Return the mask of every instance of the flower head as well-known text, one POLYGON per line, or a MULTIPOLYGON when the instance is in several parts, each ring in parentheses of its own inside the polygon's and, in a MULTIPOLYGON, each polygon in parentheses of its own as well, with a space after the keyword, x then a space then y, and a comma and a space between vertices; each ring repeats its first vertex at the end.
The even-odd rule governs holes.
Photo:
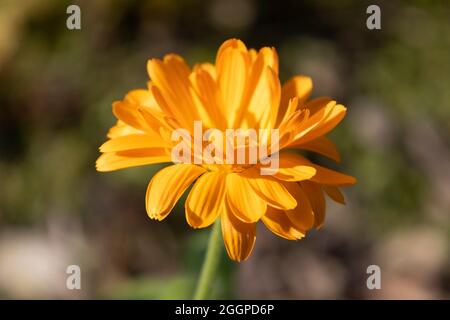
POLYGON ((113 102, 113 112, 119 121, 108 132, 109 140, 100 147, 102 154, 96 162, 98 171, 109 171, 136 166, 167 162, 172 164, 157 172, 149 183, 146 195, 146 210, 151 219, 162 220, 168 215, 184 192, 192 185, 185 204, 186 221, 194 228, 208 227, 217 219, 221 219, 223 239, 230 258, 237 261, 245 260, 252 251, 256 237, 256 223, 261 220, 273 233, 290 240, 301 239, 310 228, 323 226, 325 215, 325 194, 335 201, 345 203, 338 187, 356 183, 352 177, 315 164, 300 154, 301 150, 312 151, 339 162, 339 155, 335 146, 326 136, 344 117, 347 108, 328 98, 308 99, 313 88, 311 79, 304 76, 295 76, 281 86, 278 73, 278 57, 274 48, 248 49, 240 40, 232 39, 223 43, 218 51, 215 64, 203 63, 190 68, 179 55, 165 55, 163 60, 153 59, 148 61, 148 71, 150 78, 147 89, 132 90, 122 101, 113 102), (236 146, 237 135, 211 138, 195 132, 198 123, 202 131, 224 132, 229 129, 276 131, 277 135, 264 134, 257 139, 247 136, 236 146), (184 151, 190 151, 183 161, 174 160, 174 150, 181 146, 184 151), (267 160, 276 155, 277 165, 266 175, 260 170, 268 167, 267 160), (258 152, 251 162, 251 147, 267 150, 264 155, 258 152), (248 157, 235 162, 242 150, 248 157), (174 131, 183 130, 174 141, 174 131), (231 156, 231 160, 225 157, 225 153, 231 156))

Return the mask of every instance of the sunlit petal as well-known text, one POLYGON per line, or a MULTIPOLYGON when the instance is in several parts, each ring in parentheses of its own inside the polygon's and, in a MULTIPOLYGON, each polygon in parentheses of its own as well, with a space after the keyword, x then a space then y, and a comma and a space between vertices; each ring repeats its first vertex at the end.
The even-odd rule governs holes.
POLYGON ((256 238, 256 223, 245 223, 235 217, 226 209, 225 212, 221 214, 221 221, 222 233, 227 253, 232 260, 237 261, 242 261, 248 258, 254 246, 256 238))
POLYGON ((205 169, 199 166, 190 164, 176 164, 165 168, 156 173, 148 185, 146 196, 146 209, 150 218, 161 220, 163 219, 168 215, 184 192, 190 186, 193 181, 206 171, 205 169))
POLYGON ((224 201, 225 189, 225 177, 223 173, 217 172, 209 172, 202 175, 195 183, 187 198, 185 205, 186 218, 189 225, 195 228, 203 228, 212 224, 220 213, 224 201))

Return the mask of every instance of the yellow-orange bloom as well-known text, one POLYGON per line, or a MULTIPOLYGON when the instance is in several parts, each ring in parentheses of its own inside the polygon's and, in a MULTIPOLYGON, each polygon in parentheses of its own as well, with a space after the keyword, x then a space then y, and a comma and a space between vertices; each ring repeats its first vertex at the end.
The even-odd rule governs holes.
POLYGON ((194 228, 208 227, 217 219, 221 219, 223 239, 230 258, 237 261, 245 260, 252 251, 256 237, 256 224, 260 219, 273 233, 290 240, 300 239, 313 227, 319 228, 323 225, 325 216, 325 194, 337 202, 344 203, 344 199, 338 187, 356 183, 353 177, 314 164, 300 154, 297 150, 309 150, 339 162, 339 155, 335 146, 326 136, 344 117, 347 108, 328 98, 308 100, 313 87, 311 78, 303 76, 295 76, 281 86, 278 74, 278 57, 274 48, 248 49, 240 40, 232 39, 223 43, 217 54, 215 65, 207 63, 197 64, 191 69, 180 56, 172 54, 165 56, 163 60, 153 59, 147 62, 150 79, 147 89, 132 90, 122 101, 113 102, 113 113, 118 119, 117 123, 108 133, 109 140, 100 147, 102 154, 96 162, 98 171, 109 171, 136 166, 167 162, 172 162, 171 151, 175 144, 171 138, 171 131, 183 127, 192 133, 194 121, 202 121, 204 128, 216 128, 220 130, 231 128, 279 129, 279 168, 274 175, 260 175, 260 165, 198 164, 179 163, 170 165, 156 173, 148 185, 146 196, 146 210, 151 219, 162 220, 168 215, 184 192, 193 184, 185 204, 186 221, 194 228))

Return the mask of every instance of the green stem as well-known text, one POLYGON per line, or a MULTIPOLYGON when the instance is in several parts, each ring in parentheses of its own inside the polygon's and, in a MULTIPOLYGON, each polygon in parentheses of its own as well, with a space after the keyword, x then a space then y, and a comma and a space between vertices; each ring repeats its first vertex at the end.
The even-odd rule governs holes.
POLYGON ((207 299, 210 295, 210 289, 213 282, 219 265, 221 254, 221 229, 220 218, 218 218, 214 224, 212 228, 208 244, 205 260, 204 260, 199 280, 198 281, 197 286, 194 297, 195 300, 202 300, 207 299))

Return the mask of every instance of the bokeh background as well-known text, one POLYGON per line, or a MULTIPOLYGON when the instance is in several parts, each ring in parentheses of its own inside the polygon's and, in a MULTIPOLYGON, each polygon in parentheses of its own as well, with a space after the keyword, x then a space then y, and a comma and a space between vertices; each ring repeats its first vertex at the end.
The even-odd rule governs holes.
POLYGON ((281 76, 284 81, 294 74, 310 75, 315 81, 314 96, 330 95, 348 107, 348 115, 331 136, 342 152, 341 170, 358 177, 358 185, 345 189, 346 207, 329 202, 325 227, 319 232, 312 231, 302 241, 290 242, 279 238, 260 226, 254 251, 248 261, 236 265, 224 256, 214 288, 214 296, 219 298, 368 299, 450 298, 450 36, 450 5, 448 1, 375 1, 382 9, 382 30, 369 31, 366 27, 366 2, 357 0, 325 1, 188 0, 122 1, 0 0, 0 298, 148 298, 153 299, 190 298, 204 255, 209 230, 193 230, 185 223, 182 202, 163 223, 152 221, 146 215, 144 201, 146 185, 159 166, 135 168, 107 174, 96 172, 94 164, 108 128, 115 122, 111 110, 111 102, 121 98, 129 89, 146 87, 146 59, 172 52, 182 54, 190 64, 199 61, 213 61, 216 49, 226 38, 239 37, 250 47, 275 46, 279 51, 281 76), (70 3, 81 6, 82 31, 66 29, 66 8, 70 3), (82 290, 66 290, 66 266, 78 264, 82 271, 82 290), (382 290, 368 290, 366 286, 366 267, 372 264, 380 265, 382 273, 382 290))

